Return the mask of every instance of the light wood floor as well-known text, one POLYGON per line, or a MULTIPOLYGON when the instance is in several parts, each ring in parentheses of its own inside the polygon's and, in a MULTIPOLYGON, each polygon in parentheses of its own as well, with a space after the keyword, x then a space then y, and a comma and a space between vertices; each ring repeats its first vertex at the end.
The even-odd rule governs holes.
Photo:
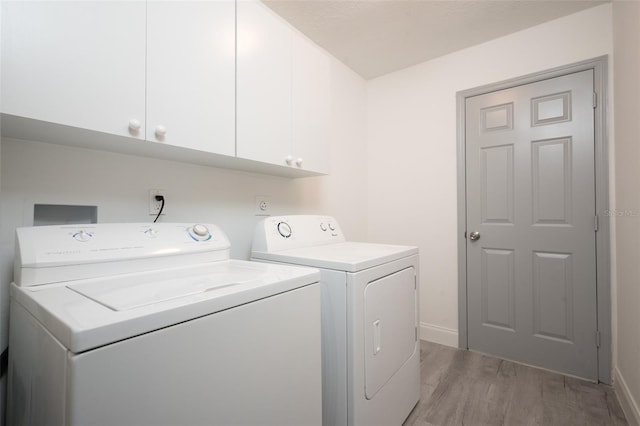
POLYGON ((421 400, 405 422, 403 426, 460 425, 476 426, 491 425, 563 425, 628 425, 612 388, 561 375, 472 352, 423 341, 421 345, 421 400))

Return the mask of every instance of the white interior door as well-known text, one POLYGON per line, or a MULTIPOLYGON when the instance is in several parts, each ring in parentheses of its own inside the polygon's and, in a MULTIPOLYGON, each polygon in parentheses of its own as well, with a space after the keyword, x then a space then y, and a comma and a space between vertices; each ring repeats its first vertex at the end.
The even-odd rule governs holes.
POLYGON ((597 381, 597 334, 594 144, 593 71, 588 70, 577 73, 468 98, 466 104, 467 296, 468 345, 471 349, 597 381))

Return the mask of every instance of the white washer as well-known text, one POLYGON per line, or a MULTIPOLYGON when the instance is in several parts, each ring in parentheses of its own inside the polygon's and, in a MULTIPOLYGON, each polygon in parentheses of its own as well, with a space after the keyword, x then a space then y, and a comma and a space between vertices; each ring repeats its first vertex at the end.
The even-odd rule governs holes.
POLYGON ((324 216, 300 215, 268 217, 257 225, 252 248, 252 260, 310 266, 321 269, 322 303, 323 425, 401 425, 420 398, 420 357, 418 331, 418 249, 414 247, 347 242, 335 218, 324 216))
POLYGON ((99 224, 91 225, 18 228, 17 233, 15 280, 11 287, 8 401, 8 425, 23 425, 265 425, 321 424, 320 288, 318 270, 228 259, 230 244, 224 233, 214 225, 164 224, 99 224))

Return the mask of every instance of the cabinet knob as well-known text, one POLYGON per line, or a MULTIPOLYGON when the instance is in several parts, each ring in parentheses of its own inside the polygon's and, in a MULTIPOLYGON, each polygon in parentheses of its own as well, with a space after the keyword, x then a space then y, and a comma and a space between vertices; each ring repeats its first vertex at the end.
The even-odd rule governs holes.
POLYGON ((297 158, 295 162, 298 167, 302 167, 303 161, 303 159, 301 158, 297 158))
POLYGON ((286 157, 285 156, 285 161, 287 165, 292 165, 293 161, 293 157, 290 155, 286 157))
POLYGON ((135 133, 140 130, 141 126, 141 122, 139 120, 135 119, 131 119, 129 122, 129 130, 133 133, 135 133))
POLYGON ((155 131, 155 135, 160 139, 164 138, 164 137, 166 134, 166 128, 162 125, 157 125, 155 131))

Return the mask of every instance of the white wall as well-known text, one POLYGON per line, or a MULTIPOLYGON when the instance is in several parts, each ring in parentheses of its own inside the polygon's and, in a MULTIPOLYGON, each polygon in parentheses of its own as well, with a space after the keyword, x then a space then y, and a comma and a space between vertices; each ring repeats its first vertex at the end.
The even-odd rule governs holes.
POLYGON ((365 148, 365 81, 336 60, 332 62, 332 113, 331 172, 329 176, 298 179, 291 179, 205 167, 169 161, 35 142, 4 139, 1 144, 0 235, 0 304, 2 308, 1 349, 7 346, 7 325, 8 285, 11 281, 15 227, 32 225, 33 203, 97 205, 99 222, 145 222, 153 220, 148 214, 148 190, 154 188, 166 189, 167 195, 166 214, 161 220, 165 222, 211 222, 220 225, 232 240, 232 257, 242 259, 248 259, 255 224, 260 218, 254 215, 254 198, 257 194, 270 196, 272 214, 311 213, 333 214, 348 236, 354 239, 364 239, 366 234, 366 195, 365 191, 366 165, 362 158, 365 148))
POLYGON ((458 314, 456 160, 456 92, 612 53, 611 4, 606 4, 448 55, 367 82, 368 109, 367 128, 369 177, 368 194, 369 239, 382 242, 419 245, 421 259, 421 337, 457 347, 458 314))
POLYGON ((614 53, 615 111, 616 160, 615 164, 616 178, 616 248, 617 268, 616 272, 617 290, 617 316, 618 344, 616 362, 614 373, 616 390, 631 424, 640 424, 640 235, 640 192, 638 188, 640 163, 640 83, 638 79, 640 70, 640 2, 613 2, 614 53))

